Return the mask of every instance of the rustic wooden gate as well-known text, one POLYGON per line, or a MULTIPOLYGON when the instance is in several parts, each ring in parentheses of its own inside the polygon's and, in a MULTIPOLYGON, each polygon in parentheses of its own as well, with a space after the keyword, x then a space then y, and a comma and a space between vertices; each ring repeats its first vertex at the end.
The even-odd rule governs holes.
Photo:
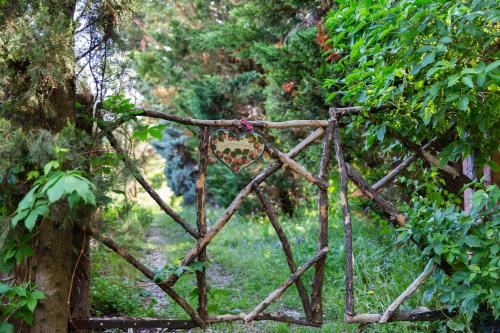
POLYGON ((366 195, 382 207, 396 223, 401 225, 406 223, 406 217, 397 211, 394 204, 381 197, 378 191, 420 156, 431 161, 432 155, 426 151, 433 142, 423 147, 409 146, 416 152, 372 187, 344 160, 339 131, 341 118, 362 112, 360 107, 331 108, 329 120, 296 120, 280 122, 250 121, 251 125, 258 128, 285 128, 308 127, 316 129, 286 154, 266 143, 266 149, 276 159, 257 174, 238 194, 212 227, 207 229, 205 206, 205 180, 209 147, 209 129, 238 126, 239 122, 234 120, 206 120, 190 119, 149 110, 140 110, 136 116, 152 117, 187 125, 200 127, 199 155, 196 188, 197 221, 195 227, 184 219, 165 203, 130 160, 109 128, 105 126, 101 127, 109 142, 144 189, 167 214, 195 239, 196 243, 182 261, 181 266, 188 266, 196 260, 203 262, 207 260, 206 248, 215 236, 219 233, 234 214, 248 195, 253 192, 257 195, 281 243, 291 275, 261 302, 247 313, 209 316, 208 309, 206 270, 202 269, 196 273, 198 289, 198 306, 196 310, 172 288, 181 276, 173 274, 163 281, 156 280, 154 272, 109 237, 99 235, 90 229, 86 231, 132 265, 169 295, 189 316, 191 320, 178 320, 135 318, 92 318, 72 319, 69 326, 74 329, 145 328, 185 329, 197 327, 204 328, 208 325, 221 322, 242 321, 249 323, 255 320, 267 320, 318 327, 323 323, 322 289, 326 259, 328 252, 328 171, 334 146, 341 178, 340 201, 344 218, 345 280, 345 322, 365 324, 392 321, 436 320, 445 318, 451 314, 440 310, 432 311, 419 309, 403 312, 396 311, 399 305, 416 290, 435 267, 430 261, 426 269, 388 308, 383 314, 356 314, 354 308, 352 229, 347 194, 347 178, 351 179, 366 195), (283 167, 287 167, 317 187, 318 217, 318 228, 317 251, 299 267, 294 260, 290 243, 278 221, 268 200, 259 187, 265 179, 283 167), (298 318, 280 313, 264 312, 269 305, 280 297, 294 283, 304 311, 304 318, 298 318), (321 137, 323 146, 318 175, 313 174, 293 159, 306 148, 321 137), (315 269, 310 296, 307 292, 301 277, 313 265, 315 269))

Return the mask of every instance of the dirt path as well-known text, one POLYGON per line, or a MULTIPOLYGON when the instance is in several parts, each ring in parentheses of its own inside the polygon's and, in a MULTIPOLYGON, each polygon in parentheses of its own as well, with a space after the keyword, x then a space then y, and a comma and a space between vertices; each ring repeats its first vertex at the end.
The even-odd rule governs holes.
MULTIPOLYGON (((167 233, 164 228, 156 224, 150 225, 150 227, 146 235, 150 244, 153 245, 153 250, 146 253, 145 258, 147 266, 153 268, 153 269, 163 267, 168 263, 167 257, 164 252, 163 245, 168 243, 167 233)), ((147 282, 142 286, 144 289, 149 291, 154 299, 156 299, 157 303, 154 307, 155 312, 159 312, 163 308, 169 306, 171 301, 164 291, 163 291, 155 284, 147 282)))
MULTIPOLYGON (((168 228, 161 224, 154 223, 150 226, 146 236, 148 240, 148 243, 152 245, 152 249, 148 251, 144 256, 147 266, 153 268, 157 268, 164 267, 168 262, 169 255, 165 250, 165 245, 177 242, 169 237, 168 228)), ((209 287, 222 288, 230 284, 233 280, 232 276, 221 264, 213 263, 208 268, 207 276, 209 287)), ((140 284, 142 288, 151 293, 151 298, 156 299, 157 303, 154 307, 154 310, 159 313, 164 308, 172 305, 172 301, 155 283, 145 282, 140 284)), ((138 331, 139 333, 157 333, 164 331, 161 329, 147 329, 138 331)), ((216 332, 209 329, 207 332, 216 332)), ((181 332, 192 332, 190 330, 181 332)))

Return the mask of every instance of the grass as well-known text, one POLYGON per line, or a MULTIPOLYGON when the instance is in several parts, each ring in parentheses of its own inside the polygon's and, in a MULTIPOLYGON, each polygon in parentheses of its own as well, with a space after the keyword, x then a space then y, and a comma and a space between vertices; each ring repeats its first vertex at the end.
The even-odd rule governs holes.
MULTIPOLYGON (((211 314, 248 312, 287 278, 290 274, 277 237, 265 215, 243 216, 236 214, 208 246, 209 272, 214 277, 209 279, 209 309, 211 314)), ((355 280, 356 312, 382 312, 423 269, 425 262, 417 251, 408 247, 396 248, 394 244, 394 229, 383 221, 375 221, 357 213, 360 209, 353 209, 353 241, 355 260, 355 280)), ((302 327, 270 322, 256 322, 252 325, 257 332, 356 332, 357 327, 343 323, 344 296, 344 263, 342 218, 338 207, 334 206, 330 210, 329 242, 330 246, 323 289, 325 324, 321 329, 302 327)), ((115 255, 99 247, 92 252, 99 257, 94 273, 93 295, 103 293, 112 298, 111 292, 105 287, 115 285, 111 276, 127 282, 115 300, 121 307, 114 309, 122 315, 149 316, 169 318, 187 318, 186 314, 176 305, 171 303, 158 311, 152 311, 151 295, 138 284, 143 278, 115 255)), ((156 209, 152 207, 145 210, 144 214, 154 213, 152 226, 139 221, 120 225, 126 232, 115 232, 116 237, 139 257, 158 250, 171 263, 177 262, 195 244, 190 236, 171 220, 156 209), (164 242, 153 244, 148 241, 146 230, 152 228, 164 242)), ((301 266, 316 250, 317 220, 314 199, 296 210, 297 214, 292 220, 281 216, 280 221, 290 240, 296 263, 301 266)), ((425 323, 391 323, 386 325, 371 325, 364 332, 426 332, 434 330, 435 324, 425 323)), ((280 299, 269 307, 269 311, 283 310, 301 312, 301 303, 294 286, 291 286, 280 299)), ((197 304, 194 274, 183 276, 175 286, 176 291, 187 298, 195 309, 197 304)), ((230 324, 217 324, 212 328, 218 332, 247 332, 248 328, 240 323, 230 324)), ((420 292, 410 298, 401 308, 412 308, 424 305, 432 308, 432 304, 423 304, 420 292)), ((221 213, 219 209, 207 209, 208 222, 211 226, 221 213)), ((195 221, 196 211, 188 206, 182 213, 188 221, 195 221)), ((313 273, 312 268, 302 276, 309 293, 313 273)), ((103 305, 97 302, 93 307, 97 309, 103 305)))

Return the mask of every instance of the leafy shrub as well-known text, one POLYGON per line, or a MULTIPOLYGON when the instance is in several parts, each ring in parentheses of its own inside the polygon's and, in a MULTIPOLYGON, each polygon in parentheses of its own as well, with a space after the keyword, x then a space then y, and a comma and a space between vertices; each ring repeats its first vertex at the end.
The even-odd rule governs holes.
POLYGON ((497 204, 500 199, 500 189, 495 185, 475 191, 473 195, 473 205, 470 214, 465 214, 460 207, 453 204, 434 202, 424 198, 415 198, 412 205, 409 209, 409 224, 400 229, 399 240, 405 240, 411 237, 416 241, 424 244, 423 254, 433 257, 438 265, 444 260, 454 269, 449 277, 441 270, 437 270, 434 275, 436 284, 431 287, 426 293, 426 300, 435 295, 439 301, 451 311, 458 309, 464 313, 469 321, 481 310, 480 306, 484 304, 497 320, 500 316, 500 289, 498 285, 498 280, 500 276, 500 261, 498 257, 500 246, 498 242, 500 235, 500 215, 497 209, 497 204))

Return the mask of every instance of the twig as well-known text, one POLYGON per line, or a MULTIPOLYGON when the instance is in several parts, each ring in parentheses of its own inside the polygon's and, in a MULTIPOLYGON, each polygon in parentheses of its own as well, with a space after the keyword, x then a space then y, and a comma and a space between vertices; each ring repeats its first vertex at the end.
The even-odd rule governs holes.
POLYGON ((67 304, 70 305, 70 303, 72 291, 75 275, 81 258, 85 250, 86 246, 86 228, 83 228, 83 237, 81 249, 77 258, 72 274, 70 282, 70 284, 67 297, 67 304))

